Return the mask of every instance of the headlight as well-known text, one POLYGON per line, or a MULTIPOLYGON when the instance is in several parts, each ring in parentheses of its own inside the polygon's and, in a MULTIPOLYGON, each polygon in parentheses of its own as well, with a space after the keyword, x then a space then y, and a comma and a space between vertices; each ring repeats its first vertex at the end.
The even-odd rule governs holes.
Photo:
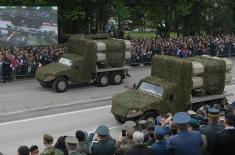
POLYGON ((139 116, 143 114, 143 112, 139 110, 131 109, 133 110, 129 110, 127 116, 128 117, 135 117, 139 116))

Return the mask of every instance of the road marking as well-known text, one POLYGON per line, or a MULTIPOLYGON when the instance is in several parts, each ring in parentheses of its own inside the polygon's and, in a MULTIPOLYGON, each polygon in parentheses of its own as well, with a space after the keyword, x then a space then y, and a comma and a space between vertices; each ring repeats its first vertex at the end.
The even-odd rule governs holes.
POLYGON ((113 97, 103 97, 105 98, 91 99, 90 99, 83 101, 72 103, 58 105, 50 106, 46 106, 33 109, 27 110, 17 111, 5 113, 0 114, 0 116, 8 115, 19 114, 29 112, 31 112, 45 110, 55 108, 66 107, 70 106, 77 105, 85 103, 93 102, 102 101, 110 100, 113 97))
POLYGON ((97 110, 108 108, 111 108, 111 105, 107 105, 109 106, 98 107, 94 108, 86 109, 75 111, 70 112, 62 113, 51 115, 38 117, 26 119, 14 121, 8 122, 0 123, 0 127, 1 126, 12 124, 20 123, 29 121, 43 119, 47 118, 51 118, 59 116, 69 115, 72 114, 85 112, 97 110))

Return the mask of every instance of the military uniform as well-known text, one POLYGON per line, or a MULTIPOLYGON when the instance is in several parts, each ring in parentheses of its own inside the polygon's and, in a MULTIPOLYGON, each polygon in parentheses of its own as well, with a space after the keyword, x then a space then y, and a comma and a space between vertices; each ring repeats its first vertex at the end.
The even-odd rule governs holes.
POLYGON ((90 151, 92 155, 113 155, 115 152, 116 148, 116 144, 115 140, 111 138, 109 134, 109 130, 107 126, 102 125, 97 128, 96 132, 99 136, 107 138, 107 140, 93 140, 90 146, 90 151))
MULTIPOLYGON (((46 148, 45 149, 40 155, 64 155, 64 153, 60 150, 52 146, 46 148)), ((53 144, 53 137, 51 135, 45 134, 43 136, 44 145, 46 142, 46 144, 51 145, 53 144)))
POLYGON ((49 147, 45 149, 40 155, 64 155, 64 153, 60 150, 53 147, 49 147))
MULTIPOLYGON (((202 142, 201 135, 199 132, 190 132, 186 129, 181 131, 176 135, 170 137, 169 140, 168 149, 176 155, 200 155, 200 147, 202 142)), ((191 118, 187 113, 183 112, 179 112, 175 114, 173 118, 173 123, 174 123, 178 126, 187 127, 188 123, 190 122, 191 118)))
POLYGON ((2 76, 3 82, 5 82, 7 78, 10 82, 11 80, 11 71, 12 73, 11 66, 11 62, 6 56, 2 61, 2 76))
MULTIPOLYGON (((211 123, 207 125, 201 126, 200 129, 201 134, 205 135, 207 139, 207 143, 206 154, 210 155, 212 150, 212 145, 215 139, 216 135, 218 132, 223 130, 224 128, 224 126, 218 122, 216 123, 211 123)), ((214 108, 210 108, 209 110, 208 108, 208 116, 211 117, 219 117, 219 110, 214 108)))

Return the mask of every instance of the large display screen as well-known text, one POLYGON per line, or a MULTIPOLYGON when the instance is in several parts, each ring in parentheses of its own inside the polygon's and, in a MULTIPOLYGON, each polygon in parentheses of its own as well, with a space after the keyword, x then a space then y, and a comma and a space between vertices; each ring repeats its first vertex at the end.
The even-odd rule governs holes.
POLYGON ((50 45, 58 43, 58 34, 57 13, 57 7, 52 6, 48 7, 44 7, 38 6, 39 7, 19 6, 0 6, 0 47, 12 46, 15 47, 29 46, 40 45, 50 45))

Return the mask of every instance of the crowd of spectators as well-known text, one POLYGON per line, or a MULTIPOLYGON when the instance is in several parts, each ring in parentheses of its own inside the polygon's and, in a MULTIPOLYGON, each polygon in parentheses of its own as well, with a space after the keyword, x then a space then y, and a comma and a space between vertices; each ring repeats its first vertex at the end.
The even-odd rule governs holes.
POLYGON ((131 52, 132 56, 131 63, 141 63, 150 62, 151 58, 154 54, 161 54, 177 56, 182 57, 186 57, 205 54, 215 56, 230 56, 231 54, 235 54, 235 36, 233 35, 225 35, 211 36, 206 35, 202 36, 196 36, 184 37, 166 38, 144 39, 132 39, 128 36, 127 39, 130 39, 132 43, 132 50, 131 52))
POLYGON ((179 112, 172 116, 171 112, 166 115, 161 115, 156 118, 156 123, 145 120, 141 120, 136 122, 132 121, 127 121, 122 125, 119 139, 113 139, 113 138, 108 127, 104 125, 99 125, 94 132, 90 132, 79 130, 72 136, 63 136, 59 137, 54 146, 53 144, 54 138, 48 134, 43 135, 43 143, 46 149, 40 150, 37 145, 33 145, 29 148, 28 146, 20 146, 18 149, 18 155, 38 155, 40 151, 41 155, 116 155, 188 155, 231 155, 234 150, 233 149, 235 142, 235 101, 233 103, 222 108, 220 104, 215 104, 211 107, 208 105, 204 105, 195 112, 191 110, 184 112, 179 112))
POLYGON ((44 65, 48 64, 54 61, 57 61, 60 56, 65 52, 67 51, 67 48, 63 47, 55 46, 37 46, 33 47, 29 46, 31 47, 26 47, 18 48, 20 47, 8 48, 2 48, 0 51, 0 77, 3 73, 2 67, 5 61, 10 61, 10 68, 8 67, 10 70, 12 76, 11 77, 15 78, 17 74, 17 76, 22 76, 33 75, 35 72, 39 64, 44 65))
MULTIPOLYGON (((130 64, 150 63, 152 56, 156 54, 162 54, 182 57, 183 58, 191 56, 207 54, 214 56, 230 56, 235 54, 235 35, 227 35, 211 36, 205 35, 203 36, 180 37, 172 38, 166 38, 144 39, 132 39, 129 37, 126 39, 130 39, 132 43, 131 55, 130 64)), ((24 47, 18 48, 19 47, 11 48, 2 48, 0 51, 0 79, 2 74, 1 71, 1 63, 4 57, 8 58, 11 62, 12 75, 15 77, 15 75, 20 76, 25 76, 34 74, 39 64, 45 65, 49 63, 57 60, 60 55, 67 51, 67 47, 53 46, 37 46, 33 47, 32 46, 28 47, 24 47)))

